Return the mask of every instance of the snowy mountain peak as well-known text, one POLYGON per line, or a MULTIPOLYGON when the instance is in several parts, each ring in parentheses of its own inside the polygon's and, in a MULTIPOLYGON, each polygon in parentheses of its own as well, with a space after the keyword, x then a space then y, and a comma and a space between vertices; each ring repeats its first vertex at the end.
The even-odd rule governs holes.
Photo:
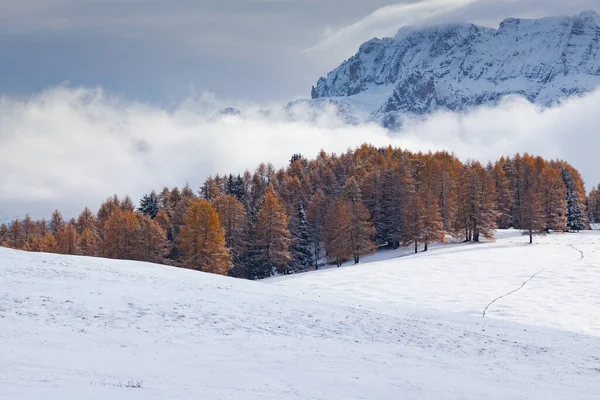
POLYGON ((312 99, 319 99, 319 105, 334 99, 336 104, 344 103, 349 112, 368 116, 366 121, 375 121, 389 128, 398 129, 404 115, 425 115, 440 109, 463 111, 482 104, 495 104, 507 95, 520 95, 541 106, 549 106, 560 102, 569 96, 587 93, 600 85, 600 15, 594 11, 587 11, 572 17, 552 17, 540 19, 506 19, 495 29, 469 24, 447 24, 424 27, 402 27, 393 38, 371 39, 360 46, 358 52, 324 77, 320 78, 312 90, 312 99))

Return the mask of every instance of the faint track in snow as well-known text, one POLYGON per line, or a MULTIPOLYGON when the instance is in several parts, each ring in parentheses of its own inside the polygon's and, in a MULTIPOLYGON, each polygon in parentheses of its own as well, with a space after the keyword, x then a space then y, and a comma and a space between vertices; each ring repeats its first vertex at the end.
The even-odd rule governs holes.
POLYGON ((576 251, 580 253, 581 257, 576 261, 574 262, 578 262, 584 259, 585 257, 584 253, 573 245, 571 245, 573 244, 567 245, 576 251))
MULTIPOLYGON (((537 276, 542 273, 553 269, 557 267, 552 267, 550 268, 545 268, 538 271, 534 274, 528 279, 524 282, 523 282, 521 286, 503 295, 496 298, 489 303, 485 308, 482 314, 482 317, 485 318, 488 311, 491 306, 498 301, 511 295, 519 291, 524 288, 527 284, 537 276)), ((577 260, 572 262, 573 263, 579 262, 585 258, 584 252, 580 250, 570 243, 569 247, 576 251, 580 253, 581 257, 577 260)))

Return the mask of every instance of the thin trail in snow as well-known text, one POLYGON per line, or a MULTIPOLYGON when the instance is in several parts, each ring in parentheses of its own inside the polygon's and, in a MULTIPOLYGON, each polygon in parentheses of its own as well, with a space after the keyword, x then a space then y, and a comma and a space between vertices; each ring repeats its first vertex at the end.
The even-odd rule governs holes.
MULTIPOLYGON (((482 314, 482 317, 485 318, 488 311, 491 306, 498 301, 515 293, 519 291, 524 288, 527 284, 537 276, 542 273, 549 270, 556 268, 555 266, 550 268, 545 268, 540 270, 534 274, 528 279, 524 282, 523 282, 521 286, 515 289, 510 292, 496 298, 489 303, 485 308, 482 314)), ((579 262, 585 258, 584 252, 578 249, 573 245, 571 244, 567 246, 579 252, 581 256, 578 260, 574 261, 573 263, 579 262)))
POLYGON ((574 249, 574 250, 579 252, 581 256, 580 259, 574 262, 578 262, 584 259, 585 257, 584 253, 573 245, 572 244, 568 245, 570 247, 574 249))

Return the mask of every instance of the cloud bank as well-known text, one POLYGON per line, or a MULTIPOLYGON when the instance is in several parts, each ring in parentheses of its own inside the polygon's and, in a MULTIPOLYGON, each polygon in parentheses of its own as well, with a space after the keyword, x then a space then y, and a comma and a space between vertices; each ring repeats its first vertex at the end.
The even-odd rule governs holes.
POLYGON ((461 159, 474 158, 485 162, 513 152, 529 152, 552 158, 565 158, 580 170, 589 185, 600 181, 596 150, 600 142, 596 132, 600 122, 597 105, 600 101, 600 91, 569 101, 552 109, 542 110, 519 98, 508 99, 497 107, 481 108, 465 115, 440 112, 424 121, 407 121, 404 132, 392 134, 374 125, 350 126, 342 124, 331 109, 310 122, 289 122, 277 114, 267 117, 255 112, 247 117, 228 116, 214 120, 214 112, 222 106, 209 96, 199 96, 169 109, 124 100, 97 89, 60 86, 26 99, 0 98, 0 217, 21 216, 28 212, 35 217, 48 216, 55 207, 72 217, 87 205, 96 210, 101 201, 113 193, 128 194, 136 201, 145 192, 165 186, 184 185, 187 181, 195 189, 211 174, 236 173, 254 169, 260 162, 271 162, 277 167, 285 166, 293 153, 300 153, 312 158, 321 150, 339 153, 366 142, 378 146, 392 145, 419 151, 444 149, 455 152, 461 159))

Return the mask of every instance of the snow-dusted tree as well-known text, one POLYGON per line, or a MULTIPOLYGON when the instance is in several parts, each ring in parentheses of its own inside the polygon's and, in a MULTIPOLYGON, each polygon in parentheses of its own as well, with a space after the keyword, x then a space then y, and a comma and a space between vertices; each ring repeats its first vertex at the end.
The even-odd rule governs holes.
POLYGON ((348 238, 350 230, 351 218, 350 212, 346 203, 340 200, 336 200, 329 208, 327 215, 323 233, 325 246, 327 257, 329 262, 334 262, 339 268, 343 262, 351 257, 353 253, 350 240, 348 238))
POLYGON ((103 255, 109 258, 122 259, 135 259, 139 227, 139 223, 137 217, 131 209, 123 210, 119 208, 112 212, 108 220, 104 226, 104 236, 102 244, 103 255))
POLYGON ((59 254, 75 255, 79 254, 78 240, 78 236, 76 228, 74 224, 68 223, 70 224, 63 225, 55 234, 56 239, 57 243, 57 250, 59 254))
POLYGON ((153 220, 160 210, 160 206, 158 197, 153 189, 150 194, 145 194, 142 196, 138 210, 145 215, 149 215, 153 220))
POLYGON ((256 216, 251 213, 248 216, 248 221, 246 225, 245 234, 247 239, 246 246, 246 251, 243 257, 243 263, 240 269, 236 267, 233 271, 235 277, 244 278, 253 280, 262 279, 271 276, 272 271, 271 267, 265 264, 261 260, 261 254, 257 239, 256 220, 256 216))
POLYGON ((291 246, 292 255, 291 270, 294 272, 301 272, 306 271, 312 267, 314 262, 313 257, 313 247, 311 242, 309 225, 307 220, 307 216, 302 202, 298 202, 298 206, 297 215, 293 218, 291 220, 292 247, 291 246))
POLYGON ((414 191, 410 193, 404 214, 404 225, 405 229, 404 240, 404 244, 414 244, 414 250, 416 254, 418 251, 418 246, 421 241, 424 221, 425 208, 419 194, 414 191))
POLYGON ((22 221, 23 233, 23 235, 26 240, 28 239, 30 235, 32 235, 36 234, 37 228, 36 224, 35 223, 28 214, 27 214, 22 221))
POLYGON ((433 159, 428 159, 425 164, 423 171, 418 177, 417 192, 421 199, 424 209, 422 230, 421 231, 421 240, 424 245, 424 251, 428 251, 428 244, 435 242, 445 242, 445 237, 444 226, 439 204, 438 199, 435 193, 435 188, 439 178, 439 173, 440 169, 438 160, 433 159))
POLYGON ((94 225, 90 225, 83 230, 79 236, 78 242, 78 246, 80 254, 84 256, 97 256, 99 251, 99 239, 97 231, 97 227, 94 225))
POLYGON ((356 180, 351 176, 344 185, 341 192, 341 196, 350 214, 350 223, 348 231, 346 233, 355 263, 360 263, 360 256, 375 252, 377 248, 376 244, 373 240, 375 233, 375 228, 371 220, 371 216, 368 209, 362 202, 362 196, 360 188, 356 180))
POLYGON ((382 176, 382 193, 381 198, 382 218, 381 235, 384 240, 394 247, 397 248, 404 239, 405 232, 404 223, 404 214, 409 195, 409 182, 406 169, 403 166, 397 165, 387 169, 382 176))
POLYGON ((167 239, 170 241, 174 240, 172 236, 170 218, 167 212, 163 209, 160 209, 156 217, 154 219, 165 233, 167 235, 167 239))
POLYGON ((542 195, 533 159, 525 154, 522 180, 522 202, 521 202, 519 223, 520 229, 529 235, 530 243, 533 243, 533 234, 543 234, 546 226, 542 195))
POLYGON ((551 230, 558 231, 563 231, 567 229, 567 221, 566 216, 567 212, 566 189, 565 185, 558 171, 546 165, 539 176, 538 183, 542 201, 545 220, 545 231, 548 232, 551 230))
POLYGON ((498 212, 497 224, 500 229, 507 229, 513 226, 511 211, 511 206, 513 195, 511 192, 510 183, 502 166, 505 160, 501 158, 500 161, 496 162, 493 166, 488 168, 495 182, 495 189, 497 196, 497 206, 496 208, 498 212))
POLYGON ((600 223, 600 184, 593 188, 590 192, 587 197, 587 205, 589 218, 590 222, 595 223, 600 223))
POLYGON ((8 234, 9 230, 7 225, 5 223, 1 223, 3 224, 0 224, 0 246, 4 247, 8 247, 8 234))
POLYGON ((150 214, 144 214, 136 213, 139 227, 138 232, 138 241, 136 245, 136 259, 148 262, 161 263, 167 254, 166 234, 156 220, 157 219, 152 219, 150 214))
POLYGON ((261 209, 257 215, 256 230, 257 240, 258 260, 272 273, 276 271, 281 274, 288 274, 290 270, 291 254, 290 250, 291 240, 289 229, 288 230, 289 219, 280 201, 272 188, 266 192, 261 209))
POLYGON ((585 204, 585 197, 580 193, 582 192, 581 185, 582 187, 581 179, 577 172, 565 162, 562 168, 562 178, 567 190, 567 226, 569 230, 574 231, 586 230, 588 227, 587 219, 588 220, 585 204))
POLYGON ((7 240, 9 247, 16 249, 22 249, 26 243, 26 239, 24 235, 22 223, 19 219, 14 219, 10 224, 8 228, 8 240, 7 240))
POLYGON ((97 226, 97 219, 91 210, 87 206, 77 218, 76 226, 78 234, 82 234, 86 229, 88 229, 93 226, 95 229, 97 226))
POLYGON ((129 211, 133 212, 135 209, 134 203, 133 202, 130 196, 126 195, 121 202, 119 206, 124 211, 129 211))
POLYGON ((41 237, 43 237, 47 234, 50 233, 50 228, 45 218, 41 218, 43 219, 36 221, 36 230, 37 234, 41 237))
POLYGON ((479 242, 481 236, 491 240, 494 236, 498 214, 496 210, 496 184, 490 173, 478 162, 468 162, 459 177, 459 194, 457 216, 454 225, 454 235, 458 237, 464 233, 465 241, 472 241, 479 242))
POLYGON ((424 251, 428 251, 428 244, 436 242, 445 242, 445 238, 443 226, 443 220, 440 214, 437 199, 429 190, 422 194, 422 200, 425 212, 424 213, 423 226, 421 234, 421 239, 424 244, 424 251))
POLYGON ((205 181, 200 190, 201 197, 209 201, 213 201, 222 194, 217 179, 210 176, 205 181))
POLYGON ((456 191, 457 179, 457 175, 462 165, 455 155, 444 151, 440 151, 431 155, 433 166, 432 189, 437 198, 439 208, 444 230, 449 231, 452 227, 455 216, 457 204, 456 191))
POLYGON ((60 228, 64 226, 64 221, 61 213, 57 210, 55 210, 52 215, 51 217, 50 224, 50 228, 53 233, 57 233, 58 232, 60 228))
POLYGON ((217 212, 214 208, 207 200, 201 199, 193 199, 185 213, 184 218, 184 224, 181 229, 178 239, 185 257, 185 263, 188 267, 206 272, 224 275, 228 273, 232 265, 230 252, 225 243, 225 231, 221 226, 217 212))
POLYGON ((97 213, 98 227, 99 232, 101 239, 103 236, 104 226, 114 211, 120 208, 120 201, 116 193, 114 196, 106 199, 101 205, 97 213))
POLYGON ((227 194, 235 196, 239 201, 244 202, 244 182, 241 176, 238 173, 237 177, 232 176, 234 175, 229 175, 227 183, 227 194))
POLYGON ((313 257, 315 268, 318 269, 318 263, 321 256, 324 240, 323 233, 324 235, 324 229, 327 219, 326 219, 328 208, 328 202, 322 189, 318 189, 313 196, 312 196, 308 207, 307 218, 309 224, 311 237, 310 241, 312 245, 313 257))
MULTIPOLYGON (((172 188, 168 198, 169 206, 164 208, 172 212, 180 202, 182 200, 182 196, 180 191, 178 187, 176 186, 172 188)), ((169 212, 169 216, 172 217, 172 216, 169 212)))
POLYGON ((160 209, 164 211, 168 216, 170 216, 171 210, 171 203, 170 201, 171 193, 168 187, 164 187, 161 191, 157 196, 159 204, 160 209))
POLYGON ((247 242, 246 231, 248 222, 245 209, 242 203, 233 195, 230 194, 226 195, 220 195, 214 200, 213 205, 218 213, 220 222, 225 231, 226 246, 230 248, 233 266, 230 272, 231 276, 240 277, 246 275, 244 271, 244 262, 243 258, 247 251, 247 242))
POLYGON ((47 233, 47 234, 41 237, 40 247, 40 251, 43 252, 49 253, 53 253, 57 251, 57 242, 53 234, 51 233, 47 233))

